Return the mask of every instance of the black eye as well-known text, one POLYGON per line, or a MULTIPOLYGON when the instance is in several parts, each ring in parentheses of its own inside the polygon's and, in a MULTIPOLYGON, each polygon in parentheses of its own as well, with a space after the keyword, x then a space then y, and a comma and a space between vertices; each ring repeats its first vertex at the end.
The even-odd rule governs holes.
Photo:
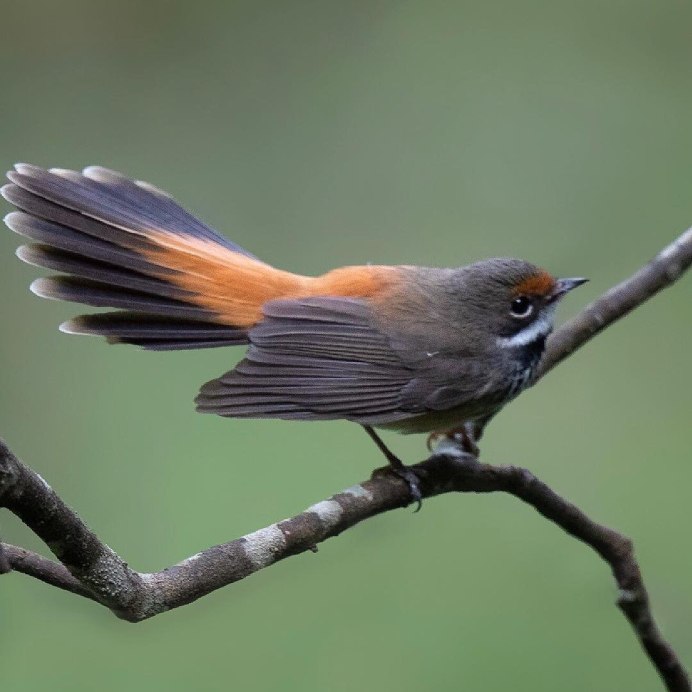
POLYGON ((512 300, 510 311, 512 316, 520 318, 524 318, 530 315, 533 310, 533 305, 531 300, 526 296, 520 296, 512 300))

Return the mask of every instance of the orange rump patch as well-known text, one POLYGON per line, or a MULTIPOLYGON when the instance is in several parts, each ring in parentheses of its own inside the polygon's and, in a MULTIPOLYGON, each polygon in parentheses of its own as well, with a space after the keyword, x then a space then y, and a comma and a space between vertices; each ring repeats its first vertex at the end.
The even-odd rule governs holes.
POLYGON ((521 282, 515 287, 513 293, 516 295, 526 295, 547 296, 554 290, 556 283, 555 277, 543 270, 540 271, 521 282))
POLYGON ((251 327, 262 319, 262 307, 268 300, 321 296, 370 297, 387 287, 395 277, 396 268, 384 266, 358 266, 335 269, 319 277, 307 277, 281 270, 202 238, 153 232, 148 236, 156 245, 142 252, 152 263, 163 269, 159 277, 187 292, 181 299, 214 312, 219 323, 242 327, 251 327))
POLYGON ((337 268, 319 277, 311 279, 309 296, 336 296, 369 298, 373 297, 393 284, 397 278, 397 267, 382 265, 367 265, 365 266, 354 266, 337 268))

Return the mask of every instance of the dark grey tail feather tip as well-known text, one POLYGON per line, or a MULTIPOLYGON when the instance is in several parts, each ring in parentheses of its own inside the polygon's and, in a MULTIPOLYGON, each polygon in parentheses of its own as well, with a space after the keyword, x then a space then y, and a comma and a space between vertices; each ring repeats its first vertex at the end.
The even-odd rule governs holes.
POLYGON ((13 204, 12 195, 12 190, 17 186, 12 182, 3 184, 0 188, 0 195, 7 201, 13 204))
MULTIPOLYGON (((89 165, 82 169, 81 174, 73 171, 68 171, 71 177, 78 176, 82 176, 94 181, 110 185, 136 186, 143 190, 167 201, 177 203, 172 195, 152 184, 145 181, 133 179, 117 171, 97 165, 89 165)), ((49 168, 49 172, 59 175, 64 175, 66 170, 57 168, 49 168)))
POLYGON ((7 176, 11 181, 13 176, 17 174, 28 177, 37 178, 45 177, 49 174, 58 175, 62 175, 66 177, 73 176, 81 176, 79 171, 58 167, 46 168, 33 164, 22 162, 18 162, 14 164, 12 169, 7 172, 7 176))
POLYGON ((21 186, 22 181, 22 177, 35 179, 45 177, 48 172, 47 170, 33 164, 21 163, 16 163, 11 170, 7 171, 6 176, 8 180, 21 186))
MULTIPOLYGON (((21 230, 17 230, 21 227, 21 219, 23 214, 24 213, 16 210, 6 214, 3 218, 4 224, 12 231, 22 236, 21 230)), ((5 185, 0 190, 4 199, 11 203, 12 201, 4 192, 5 188, 14 187, 15 186, 5 185)))
POLYGON ((38 263, 37 245, 20 245, 15 250, 15 255, 23 262, 32 266, 42 267, 42 265, 38 263))
POLYGON ((134 180, 135 185, 151 193, 167 200, 175 202, 175 198, 170 194, 154 185, 145 181, 141 180, 134 180))
POLYGON ((33 164, 18 162, 6 174, 7 178, 11 180, 15 174, 34 178, 45 177, 48 173, 68 179, 77 180, 85 178, 106 184, 121 183, 136 185, 148 191, 166 198, 172 199, 171 195, 147 182, 133 179, 117 171, 98 165, 88 165, 81 170, 76 170, 59 167, 44 168, 33 164))
POLYGON ((29 175, 40 173, 44 172, 45 169, 35 165, 22 162, 18 162, 13 165, 13 169, 17 172, 22 174, 29 175))
MULTIPOLYGON (((91 164, 82 169, 82 175, 98 182, 111 183, 124 183, 129 184, 137 181, 133 181, 123 174, 108 168, 91 164)), ((48 169, 52 172, 57 172, 59 169, 48 169)))
POLYGON ((49 278, 44 277, 33 280, 29 287, 30 291, 39 297, 51 300, 61 300, 62 298, 57 294, 55 281, 49 278))
MULTIPOLYGON (((21 219, 27 216, 26 212, 16 209, 9 212, 3 217, 3 221, 7 226, 13 230, 15 230, 13 226, 19 225, 21 223, 21 219)), ((6 189, 11 188, 16 189, 17 186, 13 184, 7 184, 0 189, 3 193, 3 197, 8 201, 12 202, 5 194, 6 189)))
POLYGON ((82 325, 82 320, 81 316, 76 318, 73 318, 62 323, 58 327, 59 331, 66 334, 90 336, 101 336, 101 335, 90 330, 82 325))

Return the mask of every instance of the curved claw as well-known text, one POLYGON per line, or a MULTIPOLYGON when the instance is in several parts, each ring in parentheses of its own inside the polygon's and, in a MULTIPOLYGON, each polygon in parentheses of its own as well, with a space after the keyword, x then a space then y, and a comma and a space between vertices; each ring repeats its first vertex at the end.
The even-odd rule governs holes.
POLYGON ((444 432, 436 431, 430 433, 426 439, 426 447, 428 452, 432 453, 440 437, 447 435, 444 432))
POLYGON ((416 513, 421 510, 423 497, 420 488, 419 479, 415 472, 409 467, 402 464, 401 466, 390 466, 391 470, 399 477, 407 483, 412 501, 417 504, 413 512, 416 513))

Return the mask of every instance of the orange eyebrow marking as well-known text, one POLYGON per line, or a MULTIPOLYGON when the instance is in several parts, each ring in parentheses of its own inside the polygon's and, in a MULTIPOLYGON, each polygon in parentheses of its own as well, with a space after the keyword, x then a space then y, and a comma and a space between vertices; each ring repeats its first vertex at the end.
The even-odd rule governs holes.
POLYGON ((151 231, 148 236, 156 245, 140 252, 153 263, 163 269, 159 277, 189 293, 183 300, 215 312, 217 322, 242 327, 251 327, 262 319, 262 306, 271 299, 330 296, 370 298, 390 286, 397 278, 397 268, 388 266, 358 266, 337 268, 319 277, 308 277, 277 269, 267 264, 220 246, 216 243, 200 238, 151 231))
POLYGON ((521 282, 513 290, 514 295, 528 295, 547 296, 555 289, 556 281, 553 276, 544 270, 540 271, 521 282))

